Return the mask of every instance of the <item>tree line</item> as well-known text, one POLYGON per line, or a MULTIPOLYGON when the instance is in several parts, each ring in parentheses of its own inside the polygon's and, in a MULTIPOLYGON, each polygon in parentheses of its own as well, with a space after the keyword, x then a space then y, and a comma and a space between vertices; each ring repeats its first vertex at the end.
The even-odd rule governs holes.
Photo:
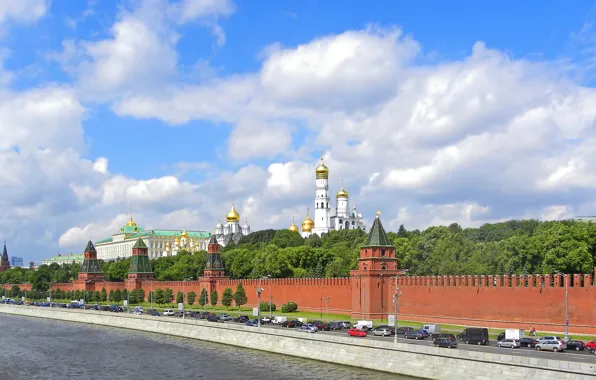
MULTIPOLYGON (((430 227, 422 231, 408 230, 402 225, 397 232, 388 232, 388 237, 395 247, 400 268, 408 268, 411 275, 475 275, 571 273, 592 273, 596 262, 596 224, 569 220, 563 221, 513 220, 501 223, 485 224, 477 228, 463 228, 456 223, 446 226, 430 227)), ((367 234, 360 230, 347 230, 333 231, 320 237, 315 234, 305 239, 297 233, 285 230, 260 230, 242 238, 237 245, 232 243, 222 249, 222 257, 227 275, 234 279, 253 279, 268 276, 273 278, 330 277, 348 277, 350 271, 356 268, 359 255, 359 248, 365 243, 367 234)), ((182 250, 176 256, 166 257, 150 260, 158 281, 180 281, 186 278, 197 278, 203 275, 207 255, 205 251, 194 253, 182 250)), ((43 265, 36 271, 23 268, 13 268, 0 274, 0 283, 19 284, 25 282, 31 283, 34 289, 47 290, 52 282, 67 282, 75 279, 80 265, 67 264, 62 266, 54 264, 49 266, 43 265)), ((100 263, 107 281, 124 281, 129 270, 130 258, 100 263)))

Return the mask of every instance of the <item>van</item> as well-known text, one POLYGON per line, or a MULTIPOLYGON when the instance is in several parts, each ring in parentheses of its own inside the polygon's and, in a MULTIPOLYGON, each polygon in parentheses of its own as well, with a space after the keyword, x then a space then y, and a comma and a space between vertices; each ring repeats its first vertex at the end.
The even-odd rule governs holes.
POLYGON ((283 316, 279 317, 275 317, 272 321, 273 324, 282 324, 282 323, 287 321, 287 317, 283 316))
POLYGON ((518 340, 524 337, 525 335, 525 330, 521 329, 505 329, 505 339, 513 339, 518 340))
POLYGON ((164 316, 174 316, 174 314, 175 314, 173 309, 165 309, 163 313, 164 316))
POLYGON ((424 330, 425 330, 432 336, 437 335, 441 333, 441 330, 440 325, 436 325, 428 324, 427 325, 423 325, 421 329, 424 330))
POLYGON ((458 340, 466 342, 466 344, 473 344, 484 345, 489 344, 489 337, 488 328, 465 328, 458 336, 458 340))
POLYGON ((362 321, 357 321, 355 325, 354 324, 354 328, 362 330, 369 330, 373 328, 373 323, 372 321, 360 320, 362 321))

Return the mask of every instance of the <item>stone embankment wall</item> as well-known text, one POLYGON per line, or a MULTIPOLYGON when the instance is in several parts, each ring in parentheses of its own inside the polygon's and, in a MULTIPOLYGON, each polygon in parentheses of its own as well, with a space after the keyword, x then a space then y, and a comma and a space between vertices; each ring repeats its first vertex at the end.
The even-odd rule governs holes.
POLYGON ((131 315, 90 311, 0 305, 0 313, 12 314, 124 328, 171 335, 237 346, 334 363, 366 368, 393 373, 438 380, 485 379, 505 378, 509 380, 535 378, 566 380, 594 379, 596 375, 596 365, 559 360, 475 351, 441 349, 425 345, 414 345, 353 338, 345 336, 314 335, 293 331, 218 324, 201 321, 131 315))

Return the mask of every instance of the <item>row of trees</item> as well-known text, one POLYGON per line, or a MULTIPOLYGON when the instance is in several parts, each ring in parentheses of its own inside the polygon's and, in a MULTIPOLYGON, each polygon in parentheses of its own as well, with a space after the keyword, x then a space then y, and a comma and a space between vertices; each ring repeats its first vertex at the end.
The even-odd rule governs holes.
MULTIPOLYGON (((540 222, 536 220, 513 220, 507 222, 484 225, 478 228, 463 228, 455 223, 448 226, 430 227, 423 231, 415 230, 408 231, 402 224, 396 232, 389 232, 388 237, 396 248, 396 255, 402 268, 408 268, 411 275, 441 275, 524 274, 560 272, 567 273, 591 273, 596 263, 596 223, 569 221, 540 222)), ((298 234, 287 230, 266 230, 255 232, 242 238, 237 245, 231 243, 222 250, 222 257, 227 275, 234 279, 249 278, 259 278, 266 275, 276 278, 325 277, 346 277, 357 265, 360 247, 365 243, 366 233, 360 230, 347 230, 333 231, 321 237, 313 235, 305 239, 298 234)), ((52 282, 67 282, 76 279, 80 265, 67 264, 63 266, 53 264, 49 266, 43 265, 36 271, 24 268, 12 268, 0 274, 0 283, 10 284, 31 283, 36 290, 47 290, 52 282)), ((186 278, 197 278, 203 275, 207 252, 191 253, 182 249, 176 256, 159 258, 151 261, 157 281, 180 281, 186 278)), ((130 258, 106 262, 100 262, 107 281, 122 281, 126 278, 130 264, 130 258)))

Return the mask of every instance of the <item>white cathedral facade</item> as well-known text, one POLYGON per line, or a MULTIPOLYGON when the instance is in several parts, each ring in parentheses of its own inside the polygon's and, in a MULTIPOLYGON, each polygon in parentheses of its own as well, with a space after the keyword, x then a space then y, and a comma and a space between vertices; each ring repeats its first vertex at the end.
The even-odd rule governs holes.
POLYGON ((214 233, 215 236, 219 245, 225 246, 231 242, 232 240, 236 245, 242 237, 251 233, 251 229, 247 222, 242 226, 240 224, 240 217, 233 204, 226 216, 226 224, 222 226, 221 221, 217 223, 214 233))
MULTIPOLYGON (((322 159, 315 171, 316 183, 316 189, 314 203, 314 219, 312 219, 308 210, 307 215, 302 224, 302 231, 301 235, 306 238, 312 234, 316 234, 320 236, 332 230, 359 229, 366 231, 365 227, 362 220, 362 214, 358 213, 355 206, 350 209, 350 200, 348 192, 344 189, 343 184, 341 189, 336 195, 336 207, 332 209, 329 193, 329 171, 322 159)), ((293 223, 289 229, 299 233, 298 227, 293 223)))

